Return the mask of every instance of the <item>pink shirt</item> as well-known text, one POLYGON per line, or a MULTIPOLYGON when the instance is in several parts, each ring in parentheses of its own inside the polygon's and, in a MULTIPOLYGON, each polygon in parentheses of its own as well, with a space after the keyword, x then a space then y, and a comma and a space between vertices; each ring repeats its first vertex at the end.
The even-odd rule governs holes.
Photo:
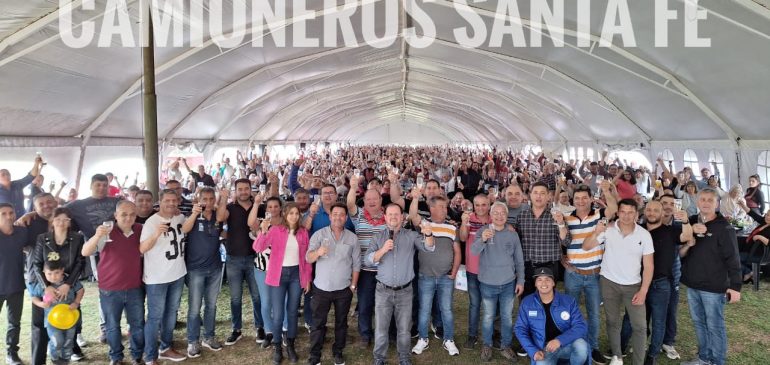
MULTIPOLYGON (((477 232, 484 226, 490 224, 481 222, 475 213, 471 213, 469 221, 469 232, 467 241, 466 239, 465 256, 465 261, 466 271, 474 274, 478 274, 479 270, 479 264, 480 256, 472 254, 470 249, 472 244, 475 240, 477 232)), ((486 218, 489 220, 489 217, 486 218)))
POLYGON ((616 186, 620 199, 632 199, 637 192, 635 186, 630 184, 629 182, 622 179, 618 179, 616 185, 616 186))
MULTIPOLYGON (((270 258, 267 267, 265 283, 270 286, 279 287, 281 274, 289 231, 285 226, 274 226, 265 234, 260 233, 253 244, 254 251, 261 252, 268 248, 271 248, 270 258)), ((302 288, 307 288, 312 279, 312 265, 305 260, 305 256, 309 245, 309 240, 308 231, 301 227, 296 233, 296 238, 299 249, 299 265, 300 283, 302 288)))

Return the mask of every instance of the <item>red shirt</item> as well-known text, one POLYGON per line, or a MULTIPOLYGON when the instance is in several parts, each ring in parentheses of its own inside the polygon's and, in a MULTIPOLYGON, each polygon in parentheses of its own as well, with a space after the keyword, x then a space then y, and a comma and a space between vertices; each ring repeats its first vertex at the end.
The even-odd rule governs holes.
POLYGON ((110 238, 113 242, 106 242, 100 253, 100 260, 98 264, 98 285, 100 289, 111 291, 119 291, 140 288, 142 284, 142 257, 139 249, 140 239, 142 231, 142 225, 138 224, 134 224, 132 228, 132 234, 126 237, 120 229, 116 225, 110 234, 110 238))
POLYGON ((118 196, 121 192, 121 189, 117 187, 110 185, 109 188, 108 196, 110 197, 114 197, 118 196))
POLYGON ((618 179, 616 185, 616 186, 620 199, 632 199, 637 192, 635 186, 630 184, 629 182, 622 179, 618 179))

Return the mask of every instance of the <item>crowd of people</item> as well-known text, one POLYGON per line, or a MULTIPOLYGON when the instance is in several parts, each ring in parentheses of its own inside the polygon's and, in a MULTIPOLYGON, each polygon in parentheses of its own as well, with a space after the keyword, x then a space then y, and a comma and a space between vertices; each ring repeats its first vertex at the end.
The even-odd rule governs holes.
POLYGON ((208 166, 188 166, 186 159, 171 160, 165 165, 158 197, 136 183, 128 187, 109 173, 92 176, 89 197, 78 199, 76 190, 66 199, 42 188, 43 157, 37 156, 29 175, 14 181, 7 170, 0 170, 0 274, 0 305, 8 309, 7 364, 21 364, 18 345, 25 288, 32 299, 31 364, 44 364, 48 356, 56 365, 83 359, 82 318, 67 329, 50 323, 50 314, 58 303, 78 312, 83 296, 82 279, 97 280, 102 340, 108 344, 111 364, 157 364, 159 360, 180 361, 218 351, 241 340, 252 319, 257 347, 272 348, 272 362, 320 364, 329 311, 334 310, 333 364, 343 365, 349 337, 355 337, 361 349, 371 348, 374 365, 386 364, 390 342, 395 343, 399 365, 416 363, 431 344, 430 333, 450 356, 477 351, 481 361, 493 361, 495 348, 507 362, 527 356, 534 365, 559 362, 621 365, 631 344, 633 365, 654 364, 662 351, 670 360, 681 357, 675 347, 680 282, 686 285, 689 309, 698 344, 697 358, 684 363, 723 365, 728 357, 723 305, 740 301, 741 284, 749 278, 750 257, 740 256, 732 222, 749 217, 757 222, 746 242, 769 244, 770 214, 765 215, 759 176, 751 176, 745 195, 739 185, 726 192, 720 188, 718 172, 703 168, 699 178, 688 168, 676 173, 660 158, 652 171, 601 155, 599 161, 578 161, 514 151, 432 147, 366 146, 304 152, 291 160, 275 161, 254 150, 237 154, 235 165, 227 158, 208 166), (215 334, 217 301, 224 280, 229 286, 231 331, 222 344, 215 334), (187 286, 186 351, 175 349, 173 331, 187 286), (466 338, 456 339, 454 295, 468 296, 466 338), (298 353, 299 311, 310 334, 307 354, 298 353), (120 323, 124 315, 129 326, 129 360, 125 360, 120 323), (244 281, 254 309, 244 324, 242 304, 244 281), (599 347, 602 302, 610 349, 599 347), (25 206, 23 188, 33 184, 32 207, 25 206), (352 307, 358 328, 347 328, 352 307), (555 290, 559 280, 564 281, 564 293, 555 290), (455 290, 461 281, 465 294, 455 290))

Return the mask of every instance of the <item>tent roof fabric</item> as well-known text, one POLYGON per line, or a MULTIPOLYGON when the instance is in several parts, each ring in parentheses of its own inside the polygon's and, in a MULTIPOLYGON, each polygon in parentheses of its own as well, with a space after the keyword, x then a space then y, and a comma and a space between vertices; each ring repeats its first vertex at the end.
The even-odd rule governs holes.
MULTIPOLYGON (((251 141, 351 141, 385 125, 418 125, 451 141, 496 143, 625 141, 629 142, 680 141, 725 141, 770 139, 770 11, 765 0, 700 0, 699 5, 709 16, 699 23, 699 37, 711 38, 711 48, 684 48, 684 0, 670 1, 668 7, 679 11, 679 19, 669 21, 669 48, 654 47, 655 15, 652 2, 628 1, 638 47, 622 47, 618 36, 611 47, 577 47, 577 17, 573 2, 565 2, 565 47, 555 47, 546 32, 542 47, 513 47, 510 36, 503 37, 503 47, 466 48, 456 42, 453 30, 469 25, 454 8, 453 0, 437 0, 419 5, 436 23, 436 39, 426 48, 409 47, 403 31, 408 22, 402 5, 397 38, 383 41, 384 48, 364 44, 360 7, 351 19, 360 45, 353 47, 338 47, 277 47, 269 34, 260 48, 252 46, 250 33, 237 48, 220 48, 206 39, 203 47, 158 47, 156 57, 159 136, 164 140, 251 141)), ((115 143, 134 145, 142 137, 141 48, 98 47, 95 41, 80 50, 66 46, 59 35, 59 0, 4 0, 0 13, 0 122, 2 135, 17 139, 5 145, 57 145, 115 143)), ((82 10, 82 0, 74 0, 71 16, 74 25, 94 19, 98 34, 107 1, 96 1, 95 10, 82 10)), ((590 27, 591 40, 599 40, 606 1, 593 2, 590 27)), ((470 4, 491 30, 498 1, 470 4)), ((307 34, 323 34, 323 16, 307 21, 307 34)), ((309 11, 335 13, 335 8, 324 9, 325 1, 311 0, 305 6, 309 11)), ((134 24, 139 19, 138 0, 125 0, 134 24)), ((523 17, 527 42, 537 20, 523 17)), ((370 0, 378 13, 385 13, 385 0, 370 0)), ((384 34, 387 25, 379 18, 374 25, 375 33, 384 34)), ((290 18, 285 37, 289 43, 296 27, 290 18)), ((529 2, 519 2, 521 15, 529 14, 529 2)), ((225 2, 224 15, 232 12, 233 2, 225 2)), ((186 17, 185 30, 194 24, 186 17)))

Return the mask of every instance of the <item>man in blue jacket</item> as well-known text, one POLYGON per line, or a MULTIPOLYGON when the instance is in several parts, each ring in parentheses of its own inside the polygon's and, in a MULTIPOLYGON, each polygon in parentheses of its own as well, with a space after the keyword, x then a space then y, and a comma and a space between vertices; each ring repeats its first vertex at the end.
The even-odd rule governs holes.
POLYGON ((533 276, 537 292, 526 297, 522 300, 519 310, 519 314, 514 330, 518 339, 532 361, 531 364, 546 365, 556 364, 560 359, 569 360, 569 365, 581 365, 585 364, 589 354, 589 346, 585 338, 587 334, 587 325, 581 314, 578 304, 573 297, 555 292, 555 282, 553 272, 547 267, 537 268, 533 276))

